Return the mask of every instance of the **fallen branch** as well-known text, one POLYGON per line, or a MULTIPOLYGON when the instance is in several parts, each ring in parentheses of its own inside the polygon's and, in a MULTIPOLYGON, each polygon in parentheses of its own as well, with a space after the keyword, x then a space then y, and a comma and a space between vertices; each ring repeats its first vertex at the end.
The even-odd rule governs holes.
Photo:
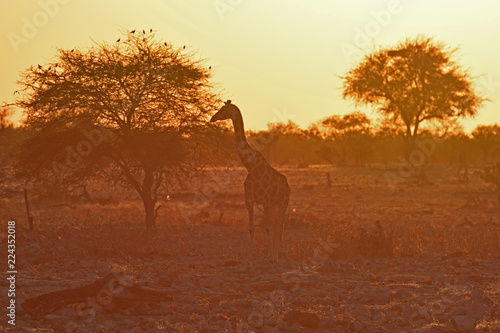
POLYGON ((40 295, 33 298, 27 299, 23 305, 25 312, 35 319, 40 319, 49 314, 72 304, 77 304, 86 302, 92 300, 103 305, 115 304, 121 307, 125 307, 133 305, 139 302, 159 302, 173 301, 173 297, 167 293, 137 286, 127 286, 120 282, 120 278, 112 272, 105 277, 83 287, 67 289, 50 293, 40 295))

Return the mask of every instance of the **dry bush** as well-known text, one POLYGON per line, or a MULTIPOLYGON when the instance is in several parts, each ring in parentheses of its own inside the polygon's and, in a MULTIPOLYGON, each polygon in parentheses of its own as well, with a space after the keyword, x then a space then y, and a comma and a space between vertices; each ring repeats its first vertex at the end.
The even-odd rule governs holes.
POLYGON ((368 258, 387 257, 419 257, 452 256, 457 254, 480 258, 495 257, 500 251, 500 224, 485 216, 478 216, 476 222, 465 221, 465 222, 453 225, 445 225, 429 222, 413 225, 408 222, 390 225, 383 225, 378 221, 371 225, 366 226, 353 223, 345 223, 327 224, 311 214, 303 214, 295 212, 292 219, 292 226, 297 223, 293 221, 298 215, 302 226, 299 230, 289 230, 287 238, 291 240, 286 250, 294 257, 298 259, 314 258, 316 256, 324 256, 334 259, 368 258))

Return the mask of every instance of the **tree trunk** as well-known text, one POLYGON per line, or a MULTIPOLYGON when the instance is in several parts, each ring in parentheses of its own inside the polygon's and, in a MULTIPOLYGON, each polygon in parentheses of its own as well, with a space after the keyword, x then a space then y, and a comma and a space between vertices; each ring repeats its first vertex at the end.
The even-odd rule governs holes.
POLYGON ((151 231, 152 230, 156 230, 156 215, 155 208, 157 200, 155 194, 153 190, 154 176, 152 170, 146 169, 143 183, 141 197, 142 197, 145 210, 145 218, 146 228, 151 231))
POLYGON ((416 132, 413 132, 412 134, 411 127, 407 127, 406 138, 405 156, 407 159, 409 158, 411 153, 415 150, 416 147, 415 142, 417 137, 416 132))
POLYGON ((143 197, 143 202, 145 210, 145 220, 146 228, 149 230, 156 230, 156 211, 155 213, 156 200, 155 200, 151 198, 147 198, 143 197))

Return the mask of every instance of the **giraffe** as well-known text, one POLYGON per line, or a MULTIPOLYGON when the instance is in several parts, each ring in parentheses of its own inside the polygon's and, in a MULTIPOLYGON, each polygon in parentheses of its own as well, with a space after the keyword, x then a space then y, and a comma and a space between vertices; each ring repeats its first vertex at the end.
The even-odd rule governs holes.
POLYGON ((282 174, 275 169, 268 163, 260 152, 251 147, 247 141, 245 136, 243 119, 239 108, 228 100, 220 110, 212 116, 210 122, 229 119, 232 120, 236 143, 237 152, 240 159, 247 170, 248 174, 244 182, 245 198, 245 204, 248 211, 250 239, 250 247, 248 257, 252 257, 254 233, 254 205, 259 204, 263 205, 264 213, 264 223, 269 241, 269 254, 272 261, 276 263, 278 259, 279 246, 283 236, 284 222, 290 194, 290 188, 288 184, 286 176, 282 174))

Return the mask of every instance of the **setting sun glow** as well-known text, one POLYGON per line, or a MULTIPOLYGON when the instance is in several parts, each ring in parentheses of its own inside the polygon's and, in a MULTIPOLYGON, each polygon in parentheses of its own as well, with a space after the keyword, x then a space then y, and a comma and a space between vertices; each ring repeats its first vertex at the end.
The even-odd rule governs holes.
MULTIPOLYGON (((357 110, 355 106, 341 98, 341 76, 360 60, 362 55, 380 46, 390 46, 407 37, 423 34, 446 43, 453 48, 458 47, 457 60, 474 75, 478 91, 490 99, 484 106, 474 120, 463 120, 467 131, 479 124, 499 123, 500 75, 498 61, 500 54, 498 39, 500 28, 500 5, 493 1, 407 1, 403 0, 365 1, 237 1, 220 0, 195 2, 154 0, 140 3, 113 1, 79 1, 41 0, 36 2, 9 2, 2 23, 2 58, 1 100, 12 103, 20 73, 31 65, 44 64, 53 58, 56 48, 87 48, 95 42, 114 41, 120 37, 120 29, 153 29, 159 39, 170 42, 179 47, 186 45, 186 52, 194 52, 212 70, 213 78, 223 90, 223 98, 229 98, 240 105, 249 129, 265 129, 267 123, 292 121, 305 128, 312 122, 334 114, 343 114, 357 110)), ((19 119, 19 112, 14 116, 19 119)))

